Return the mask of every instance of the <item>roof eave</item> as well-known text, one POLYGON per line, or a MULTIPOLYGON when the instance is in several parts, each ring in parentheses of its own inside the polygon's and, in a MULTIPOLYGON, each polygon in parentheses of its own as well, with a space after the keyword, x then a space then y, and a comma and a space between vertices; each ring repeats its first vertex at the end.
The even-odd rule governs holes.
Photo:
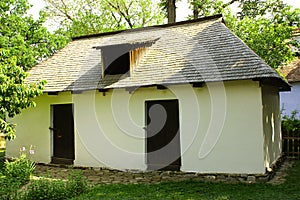
POLYGON ((271 85, 277 87, 280 92, 287 91, 291 91, 291 87, 293 87, 287 82, 281 78, 277 77, 269 77, 267 78, 258 78, 259 81, 263 84, 267 85, 271 85))

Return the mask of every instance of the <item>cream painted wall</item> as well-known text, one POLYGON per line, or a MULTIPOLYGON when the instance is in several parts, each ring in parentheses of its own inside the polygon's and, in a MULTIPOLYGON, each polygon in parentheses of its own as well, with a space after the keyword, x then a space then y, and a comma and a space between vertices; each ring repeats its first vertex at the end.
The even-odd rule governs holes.
POLYGON ((14 141, 10 141, 6 143, 6 155, 10 157, 14 157, 19 156, 20 148, 24 147, 29 149, 32 144, 35 153, 32 157, 32 159, 38 162, 45 163, 49 163, 51 160, 51 132, 48 128, 51 126, 50 113, 50 104, 57 104, 72 103, 71 93, 62 93, 57 96, 49 96, 46 94, 37 98, 36 99, 37 106, 35 108, 31 108, 22 111, 22 113, 10 121, 17 124, 16 129, 16 133, 17 137, 14 141))
MULTIPOLYGON (((182 171, 197 171, 209 173, 221 172, 228 173, 264 173, 263 160, 263 142, 261 120, 262 116, 261 109, 261 98, 259 86, 257 82, 245 81, 239 81, 237 82, 225 82, 224 89, 220 83, 214 83, 208 84, 208 88, 199 89, 196 93, 199 99, 200 117, 198 134, 193 141, 193 143, 184 153, 182 171), (200 153, 206 149, 212 149, 206 153, 200 153), (210 145, 214 148, 206 147, 210 145)), ((192 137, 187 130, 183 136, 187 138, 192 137)))
POLYGON ((180 134, 182 157, 182 171, 193 171, 207 173, 265 173, 262 125, 262 103, 261 90, 257 81, 232 81, 223 83, 207 83, 204 87, 194 88, 189 85, 178 85, 168 86, 169 90, 158 90, 154 87, 140 88, 130 94, 126 89, 115 89, 104 93, 96 91, 87 91, 80 94, 61 93, 57 96, 50 96, 46 94, 36 99, 37 107, 25 111, 19 116, 12 120, 17 123, 17 140, 8 143, 7 152, 8 156, 16 156, 19 148, 23 146, 34 145, 36 152, 34 159, 40 162, 49 163, 51 156, 51 140, 49 128, 51 124, 50 113, 51 104, 74 103, 75 137, 75 158, 74 165, 99 167, 104 166, 123 170, 128 169, 146 170, 145 139, 145 100, 179 99, 180 134))
POLYGON ((281 126, 280 108, 279 95, 278 90, 276 87, 272 86, 263 86, 262 89, 263 112, 263 122, 264 138, 265 164, 266 168, 268 168, 281 156, 282 150, 281 126))

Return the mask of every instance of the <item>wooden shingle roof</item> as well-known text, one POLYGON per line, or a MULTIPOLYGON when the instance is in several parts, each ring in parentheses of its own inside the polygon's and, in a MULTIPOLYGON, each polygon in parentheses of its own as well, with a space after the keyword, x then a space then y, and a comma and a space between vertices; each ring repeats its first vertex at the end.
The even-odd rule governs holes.
POLYGON ((220 15, 217 16, 167 25, 142 28, 125 31, 121 31, 77 38, 72 41, 64 48, 45 61, 40 63, 30 70, 30 75, 27 80, 33 82, 42 79, 48 81, 44 92, 73 91, 118 88, 139 87, 143 86, 194 83, 220 81, 254 79, 266 79, 274 81, 280 86, 282 90, 288 90, 289 86, 280 76, 226 27, 220 15), (130 75, 107 75, 102 80, 101 63, 101 47, 110 45, 131 44, 149 41, 156 41, 148 49, 146 54, 141 61, 134 69, 130 75))
POLYGON ((292 61, 292 62, 285 66, 279 69, 279 72, 285 77, 287 81, 292 83, 293 82, 300 82, 300 59, 298 58, 297 58, 292 61))

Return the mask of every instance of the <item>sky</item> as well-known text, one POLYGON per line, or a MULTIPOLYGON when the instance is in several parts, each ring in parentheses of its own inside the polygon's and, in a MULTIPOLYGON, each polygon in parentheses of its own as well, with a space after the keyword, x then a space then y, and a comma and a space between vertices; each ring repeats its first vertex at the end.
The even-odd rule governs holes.
MULTIPOLYGON (((175 21, 182 21, 186 20, 187 16, 190 14, 192 14, 192 12, 188 7, 187 0, 181 0, 176 4, 177 8, 176 12, 177 16, 177 20, 175 21)), ((38 14, 41 9, 45 6, 45 4, 43 0, 29 0, 29 2, 34 6, 30 9, 29 13, 33 15, 36 18, 38 18, 38 14)), ((294 7, 300 8, 300 0, 284 0, 282 1, 294 7)))

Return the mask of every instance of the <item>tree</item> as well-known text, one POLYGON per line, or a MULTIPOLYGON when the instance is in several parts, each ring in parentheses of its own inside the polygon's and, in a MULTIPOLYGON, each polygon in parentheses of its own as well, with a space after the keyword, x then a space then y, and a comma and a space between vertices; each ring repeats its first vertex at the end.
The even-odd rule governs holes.
POLYGON ((224 8, 229 6, 230 5, 229 3, 225 4, 222 0, 189 0, 190 7, 193 11, 193 18, 196 19, 200 17, 208 16, 221 13, 224 11, 224 8))
POLYGON ((176 21, 176 9, 175 0, 168 0, 168 23, 175 23, 176 21))
POLYGON ((290 45, 299 46, 293 39, 293 30, 298 27, 300 27, 300 9, 294 9, 278 0, 232 0, 226 3, 221 0, 191 0, 190 3, 192 9, 194 9, 194 18, 201 16, 207 16, 221 12, 224 14, 227 27, 229 28, 238 36, 256 53, 262 58, 272 67, 275 69, 292 60, 296 56, 289 47, 290 45), (229 5, 236 2, 240 3, 239 4, 240 11, 234 15, 227 9, 229 5))
POLYGON ((116 30, 154 25, 163 23, 163 15, 161 10, 150 0, 142 0, 138 1, 132 0, 120 0, 116 1, 102 0, 95 1, 89 0, 46 0, 48 7, 44 10, 49 16, 49 18, 54 20, 64 29, 68 30, 71 36, 71 37, 83 35, 91 34, 116 30))
POLYGON ((269 64, 272 68, 276 69, 281 66, 290 61, 296 56, 291 50, 290 45, 296 46, 297 48, 298 44, 293 40, 293 31, 295 30, 296 26, 293 25, 294 22, 299 21, 300 11, 299 9, 291 10, 287 7, 280 12, 286 13, 281 16, 275 15, 274 18, 256 17, 255 19, 250 17, 245 16, 240 20, 232 20, 228 25, 233 31, 236 35, 246 42, 248 46, 252 49, 269 64))
POLYGON ((36 105, 33 101, 34 98, 42 93, 42 88, 46 81, 40 81, 33 84, 26 83, 25 78, 29 75, 25 72, 40 61, 51 55, 58 49, 64 46, 67 41, 63 36, 49 33, 43 25, 45 21, 45 16, 43 15, 37 20, 34 19, 26 14, 30 6, 26 0, 2 0, 0 4, 0 133, 4 133, 7 139, 13 139, 15 136, 15 132, 14 125, 6 121, 6 117, 13 117, 21 112, 21 110, 36 105))
POLYGON ((241 19, 246 16, 252 18, 254 18, 258 16, 265 16, 267 13, 277 11, 287 5, 282 3, 282 1, 278 0, 234 0, 226 1, 226 3, 222 0, 188 0, 190 7, 193 11, 194 13, 193 18, 195 19, 201 16, 207 16, 219 13, 225 13, 224 9, 228 8, 231 5, 235 3, 239 3, 239 6, 240 10, 237 14, 237 17, 241 19))
POLYGON ((160 7, 163 11, 168 20, 168 23, 175 23, 176 21, 176 2, 179 0, 161 0, 159 4, 160 7))

